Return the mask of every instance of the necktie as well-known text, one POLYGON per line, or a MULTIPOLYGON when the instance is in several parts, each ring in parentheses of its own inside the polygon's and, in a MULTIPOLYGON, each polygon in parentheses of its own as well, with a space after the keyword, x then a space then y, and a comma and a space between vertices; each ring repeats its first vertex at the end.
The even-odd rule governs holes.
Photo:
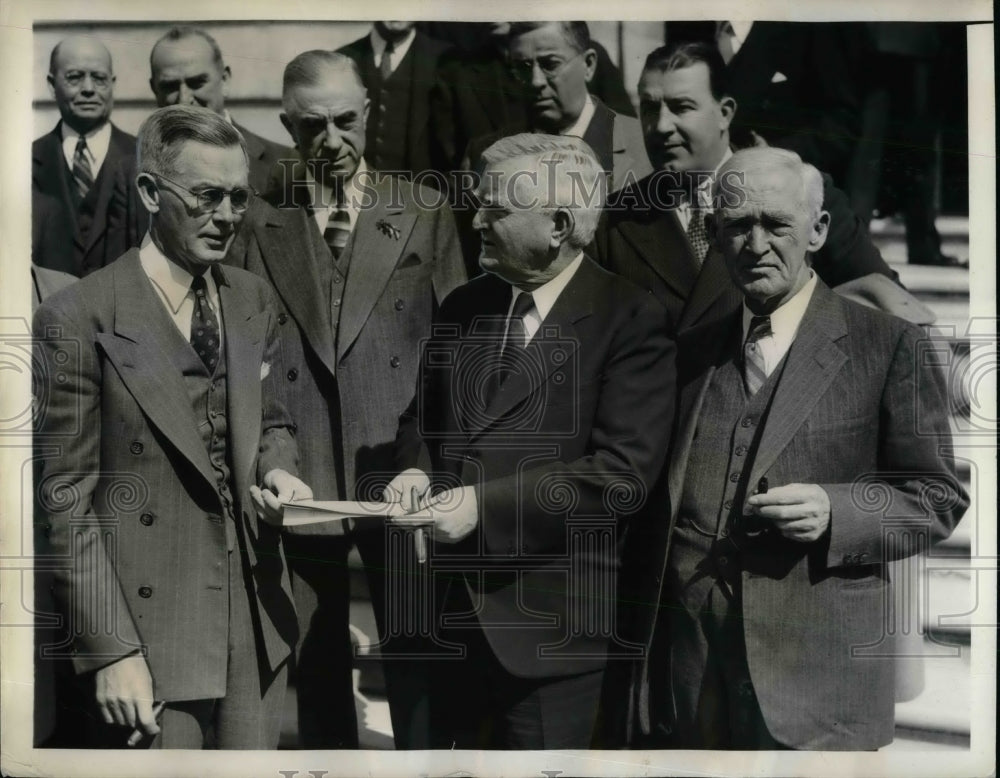
POLYGON ((728 65, 735 55, 738 48, 735 38, 735 32, 731 23, 727 21, 718 23, 716 38, 718 50, 724 61, 728 65))
POLYGON ((499 349, 497 366, 491 388, 491 397, 495 394, 512 372, 518 369, 518 357, 523 352, 527 345, 526 331, 523 317, 536 308, 531 293, 519 292, 515 298, 513 308, 506 322, 504 340, 499 349))
POLYGON ((380 80, 383 84, 392 74, 391 56, 394 52, 395 48, 393 41, 386 42, 379 65, 379 74, 380 80))
POLYGON ((687 234, 688 240, 699 267, 703 264, 706 255, 709 249, 710 245, 704 222, 705 210, 692 205, 690 212, 690 217, 687 228, 687 234))
POLYGON ((85 137, 81 135, 78 140, 74 154, 72 172, 75 186, 80 198, 83 199, 88 193, 94 182, 93 173, 91 167, 89 158, 87 153, 88 149, 85 137))
POLYGON ((214 373, 218 361, 220 350, 220 334, 218 318, 210 306, 207 297, 207 286, 204 275, 193 277, 191 288, 195 295, 195 303, 192 315, 190 341, 192 346, 210 373, 214 373))
POLYGON ((345 205, 341 202, 330 212, 323 236, 335 260, 339 260, 351 234, 351 226, 349 213, 345 205))
POLYGON ((767 378, 764 358, 759 345, 760 339, 772 334, 771 325, 769 316, 754 316, 751 320, 747 337, 743 347, 744 361, 744 376, 747 393, 751 396, 755 395, 767 378))

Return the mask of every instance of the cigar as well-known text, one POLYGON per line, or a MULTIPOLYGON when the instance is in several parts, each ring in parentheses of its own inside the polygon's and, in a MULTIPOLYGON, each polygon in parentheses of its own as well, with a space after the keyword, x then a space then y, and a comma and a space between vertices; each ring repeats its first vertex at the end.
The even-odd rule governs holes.
MULTIPOLYGON (((138 726, 131 733, 127 741, 127 747, 135 747, 146 735, 138 726)), ((165 707, 165 701, 154 702, 152 711, 154 719, 158 721, 165 707)))

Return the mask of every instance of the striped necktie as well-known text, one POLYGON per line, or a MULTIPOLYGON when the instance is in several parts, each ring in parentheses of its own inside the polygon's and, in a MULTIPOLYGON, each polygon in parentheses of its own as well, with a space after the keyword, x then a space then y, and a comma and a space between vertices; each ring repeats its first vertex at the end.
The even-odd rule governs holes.
POLYGON ((77 192, 81 200, 86 197, 94 182, 94 178, 88 154, 88 149, 85 137, 81 135, 76 145, 73 160, 72 175, 77 192))
POLYGON ((339 260, 342 253, 351 235, 351 225, 349 212, 344 204, 340 203, 330 212, 325 230, 323 234, 324 240, 329 248, 335 260, 339 260))
POLYGON ((380 60, 379 67, 379 79, 382 84, 391 76, 392 72, 391 56, 395 50, 395 46, 393 42, 387 41, 380 60))
POLYGON ((764 358, 759 345, 759 340, 772 334, 770 316, 752 316, 747 337, 743 347, 744 363, 744 378, 747 392, 749 396, 754 396, 767 379, 767 375, 764 358))

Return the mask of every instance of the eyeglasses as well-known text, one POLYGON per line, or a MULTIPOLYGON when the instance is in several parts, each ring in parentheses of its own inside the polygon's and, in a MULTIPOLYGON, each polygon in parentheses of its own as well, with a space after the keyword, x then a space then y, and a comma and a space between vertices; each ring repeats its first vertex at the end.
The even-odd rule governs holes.
POLYGON ((75 87, 79 86, 83 83, 85 78, 89 75, 95 88, 102 89, 108 88, 111 83, 111 76, 101 72, 94 72, 70 71, 61 75, 62 79, 69 85, 75 87))
POLYGON ((536 63, 545 80, 550 80, 559 75, 566 66, 587 52, 580 52, 566 60, 554 55, 548 55, 536 60, 511 60, 510 65, 510 70, 515 79, 523 83, 531 83, 536 63))
POLYGON ((162 179, 196 197, 198 211, 205 214, 214 212, 221 206, 224 199, 228 196, 233 213, 242 213, 247 210, 256 192, 250 187, 242 187, 227 191, 217 188, 208 188, 195 191, 186 187, 160 174, 152 173, 156 178, 162 179))

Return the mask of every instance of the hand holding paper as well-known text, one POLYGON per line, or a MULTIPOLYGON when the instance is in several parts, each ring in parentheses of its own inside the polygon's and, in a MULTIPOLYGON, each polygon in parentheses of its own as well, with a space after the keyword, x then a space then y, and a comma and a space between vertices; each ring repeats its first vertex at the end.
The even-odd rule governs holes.
POLYGON ((274 469, 265 474, 263 481, 263 489, 256 486, 250 486, 250 495, 259 518, 275 526, 283 526, 283 504, 296 500, 311 499, 313 495, 312 489, 300 479, 281 469, 274 469))

